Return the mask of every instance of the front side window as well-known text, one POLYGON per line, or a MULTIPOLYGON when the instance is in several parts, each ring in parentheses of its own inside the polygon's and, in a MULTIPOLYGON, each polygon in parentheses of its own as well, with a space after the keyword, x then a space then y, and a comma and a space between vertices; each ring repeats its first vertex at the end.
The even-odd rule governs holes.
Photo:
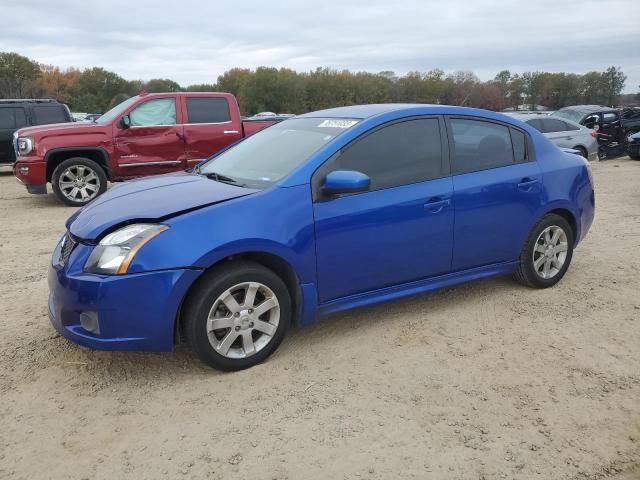
POLYGON ((396 123, 379 129, 350 145, 340 155, 332 166, 332 170, 354 170, 370 176, 370 189, 375 190, 420 182, 442 177, 442 149, 439 124, 438 119, 418 119, 396 123))
POLYGON ((187 104, 188 124, 218 123, 229 122, 231 120, 228 102, 226 98, 189 97, 187 100, 187 104))
POLYGON ((249 137, 214 157, 196 171, 215 180, 256 188, 267 188, 290 173, 307 160, 310 156, 336 137, 360 121, 355 119, 307 118, 294 118, 271 126, 249 137))
POLYGON ((616 122, 618 119, 618 114, 613 112, 607 112, 603 114, 603 123, 608 124, 616 122))
POLYGON ((168 99, 161 99, 149 100, 133 110, 130 114, 130 125, 134 127, 168 125, 176 125, 176 113, 175 100, 171 98, 168 99))
POLYGON ((33 120, 34 125, 39 125, 68 122, 64 107, 58 105, 56 106, 32 106, 33 120))
POLYGON ((509 129, 504 126, 489 122, 465 119, 454 119, 450 120, 453 139, 452 145, 453 149, 452 154, 454 171, 459 174, 506 166, 514 163, 514 156, 509 129))

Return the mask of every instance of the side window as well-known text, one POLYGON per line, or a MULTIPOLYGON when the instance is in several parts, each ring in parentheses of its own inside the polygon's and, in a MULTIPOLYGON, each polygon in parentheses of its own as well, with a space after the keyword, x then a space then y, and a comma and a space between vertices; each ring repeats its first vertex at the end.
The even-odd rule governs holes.
POLYGON ((350 145, 337 157, 332 169, 355 170, 367 174, 371 180, 371 190, 387 188, 439 178, 442 174, 442 149, 438 119, 417 119, 396 123, 379 129, 350 145))
POLYGON ((64 107, 58 105, 46 106, 32 106, 33 122, 34 125, 40 125, 58 123, 63 123, 68 121, 64 107))
POLYGON ((26 121, 24 109, 19 107, 9 107, 7 108, 0 108, 0 129, 14 129, 22 127, 26 125, 26 121))
POLYGON ((450 124, 453 136, 453 149, 452 153, 454 172, 459 174, 506 166, 514 163, 514 157, 510 134, 507 127, 493 123, 482 121, 455 118, 450 120, 450 124))
POLYGON ((558 132, 562 132, 567 130, 566 128, 567 124, 561 120, 550 118, 542 119, 543 124, 545 133, 558 132))
POLYGON ((610 124, 616 122, 618 119, 618 114, 614 112, 606 112, 604 113, 603 114, 603 123, 606 124, 610 124))
POLYGON ((176 108, 174 99, 157 99, 148 101, 139 106, 130 113, 131 126, 147 126, 172 125, 176 125, 176 108))
POLYGON ((513 129, 510 129, 513 148, 515 161, 516 163, 520 163, 528 161, 527 154, 526 141, 526 137, 524 133, 519 130, 513 129))
POLYGON ((539 131, 543 133, 545 133, 544 127, 541 120, 539 119, 532 119, 525 122, 528 124, 539 131))
POLYGON ((565 130, 568 131, 573 131, 581 129, 578 126, 571 124, 567 122, 563 122, 565 126, 565 130))
POLYGON ((228 102, 226 98, 187 97, 187 101, 188 123, 192 124, 211 123, 221 123, 231 121, 228 102))

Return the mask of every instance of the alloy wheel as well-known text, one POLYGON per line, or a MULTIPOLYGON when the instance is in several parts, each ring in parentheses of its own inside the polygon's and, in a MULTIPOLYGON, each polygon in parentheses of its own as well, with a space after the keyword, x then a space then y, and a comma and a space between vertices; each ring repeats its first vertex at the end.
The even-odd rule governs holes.
POLYGON ((556 276, 562 269, 567 258, 568 246, 567 236, 564 230, 560 226, 552 225, 543 230, 537 238, 533 251, 533 267, 538 276, 544 279, 550 279, 556 276))
POLYGON ((208 339, 215 351, 227 358, 244 358, 254 355, 265 347, 272 339, 276 332, 280 319, 280 304, 274 292, 264 284, 256 282, 244 282, 236 285, 228 289, 217 298, 210 310, 206 325, 208 339))
POLYGON ((66 198, 74 202, 86 202, 96 197, 100 189, 100 179, 94 170, 84 165, 72 165, 65 170, 61 175, 58 182, 60 190, 66 198))

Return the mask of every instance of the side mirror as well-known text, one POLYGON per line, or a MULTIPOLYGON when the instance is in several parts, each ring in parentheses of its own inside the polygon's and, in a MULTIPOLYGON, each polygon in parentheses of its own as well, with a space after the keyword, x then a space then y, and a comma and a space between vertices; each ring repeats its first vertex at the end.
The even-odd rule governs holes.
POLYGON ((361 172, 348 170, 338 170, 330 172, 325 178, 325 181, 322 187, 323 192, 329 195, 363 192, 369 190, 370 186, 370 178, 361 172))
POLYGON ((119 127, 123 129, 127 129, 130 128, 131 124, 131 121, 129 115, 124 115, 119 122, 119 127))

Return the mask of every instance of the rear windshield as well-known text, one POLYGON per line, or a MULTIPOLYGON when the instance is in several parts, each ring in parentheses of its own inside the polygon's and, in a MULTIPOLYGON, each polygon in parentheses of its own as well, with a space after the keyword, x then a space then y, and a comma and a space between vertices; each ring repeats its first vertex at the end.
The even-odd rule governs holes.
POLYGON ((264 129, 213 158, 199 169, 198 173, 252 188, 266 188, 290 173, 305 161, 314 153, 337 136, 356 124, 359 120, 347 119, 300 118, 294 118, 264 129))
POLYGON ((579 123, 585 113, 576 110, 568 109, 561 109, 551 114, 551 116, 554 116, 570 120, 579 123))

